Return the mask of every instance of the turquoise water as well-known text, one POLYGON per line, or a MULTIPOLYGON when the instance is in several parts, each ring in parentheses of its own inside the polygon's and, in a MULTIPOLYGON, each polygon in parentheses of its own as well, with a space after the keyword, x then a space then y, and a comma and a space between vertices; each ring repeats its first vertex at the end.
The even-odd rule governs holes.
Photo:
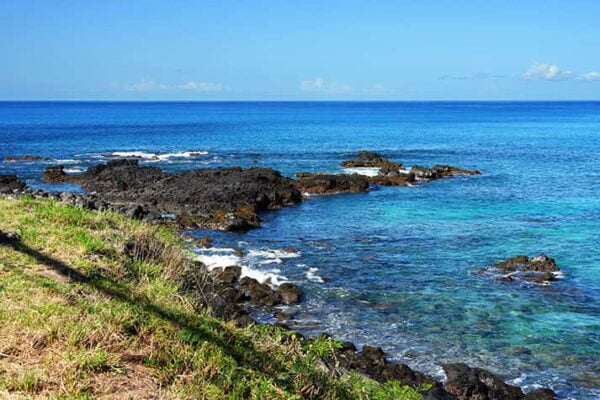
MULTIPOLYGON (((451 102, 443 103, 0 103, 0 155, 38 154, 52 157, 75 171, 104 160, 100 154, 118 151, 138 151, 159 154, 206 150, 202 158, 168 157, 145 163, 172 170, 233 165, 274 167, 291 176, 298 171, 341 171, 338 164, 359 149, 376 150, 407 165, 444 163, 482 170, 483 175, 440 180, 413 188, 378 188, 366 194, 315 197, 297 207, 265 214, 264 228, 243 234, 215 233, 217 248, 241 248, 249 255, 239 261, 259 271, 297 282, 306 292, 306 301, 294 309, 296 319, 289 323, 308 334, 325 331, 355 342, 380 345, 397 359, 429 373, 439 374, 441 361, 463 361, 495 371, 525 387, 551 386, 565 398, 591 399, 600 397, 600 132, 600 103, 569 102, 565 103, 451 102), (555 257, 565 277, 548 287, 501 283, 474 271, 495 261, 519 254, 535 255, 542 252, 555 257), (291 246, 300 250, 300 257, 289 258, 256 250, 276 250, 291 246)), ((37 187, 43 168, 51 162, 0 164, 0 173, 15 173, 37 187)))

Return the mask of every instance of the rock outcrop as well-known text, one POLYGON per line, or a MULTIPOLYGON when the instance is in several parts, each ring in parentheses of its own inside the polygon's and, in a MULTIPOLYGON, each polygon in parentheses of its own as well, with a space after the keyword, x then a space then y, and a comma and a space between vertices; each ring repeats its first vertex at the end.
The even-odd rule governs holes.
POLYGON ((83 175, 71 175, 67 174, 64 170, 64 166, 60 165, 56 166, 50 166, 46 168, 42 176, 42 180, 48 183, 76 183, 80 181, 83 175))
POLYGON ((15 192, 23 191, 26 187, 25 183, 19 180, 16 175, 0 175, 0 193, 9 194, 15 192))
POLYGON ((308 173, 296 173, 298 179, 294 181, 294 185, 303 193, 316 194, 327 194, 350 193, 365 192, 369 190, 369 182, 366 177, 356 174, 349 175, 343 174, 308 173))
POLYGON ((458 175, 478 175, 482 172, 475 170, 470 170, 448 165, 436 165, 432 167, 427 167, 415 165, 409 169, 404 168, 402 163, 392 161, 374 152, 362 151, 358 153, 356 160, 342 161, 341 166, 345 168, 379 168, 377 176, 368 177, 369 182, 376 185, 397 186, 408 186, 417 180, 431 180, 458 175))
POLYGON ((544 400, 551 400, 555 399, 556 395, 551 389, 539 389, 526 395, 519 387, 510 385, 506 383, 498 377, 488 371, 478 368, 472 368, 463 363, 457 363, 455 364, 444 364, 443 368, 447 376, 447 381, 445 385, 445 389, 459 400, 531 400, 535 399, 544 400))
POLYGON ((359 151, 356 159, 352 160, 344 161, 340 164, 344 168, 382 168, 387 166, 401 168, 402 164, 393 162, 386 158, 375 152, 365 151, 359 151))
POLYGON ((82 187, 109 203, 141 205, 148 213, 167 214, 175 215, 179 224, 186 228, 207 228, 227 230, 246 230, 260 226, 259 212, 296 204, 302 201, 302 196, 291 179, 284 177, 277 171, 265 168, 242 169, 238 167, 205 169, 199 169, 179 174, 169 174, 155 167, 140 166, 137 160, 115 160, 88 169, 81 181, 82 187))
POLYGON ((493 268, 503 274, 501 280, 506 282, 523 281, 540 284, 546 284, 556 279, 557 274, 560 270, 554 259, 549 257, 544 254, 534 257, 529 257, 525 255, 517 256, 508 259, 494 264, 493 268))

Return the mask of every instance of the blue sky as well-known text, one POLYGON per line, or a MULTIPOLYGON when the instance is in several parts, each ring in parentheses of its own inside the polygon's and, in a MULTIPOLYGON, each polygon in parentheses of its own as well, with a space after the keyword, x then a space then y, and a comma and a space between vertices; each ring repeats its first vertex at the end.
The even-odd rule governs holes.
POLYGON ((0 1, 0 99, 225 100, 229 99, 298 100, 339 100, 600 99, 600 0, 544 1, 481 0, 363 1, 348 0, 290 1, 199 0, 195 1, 61 0, 0 1))

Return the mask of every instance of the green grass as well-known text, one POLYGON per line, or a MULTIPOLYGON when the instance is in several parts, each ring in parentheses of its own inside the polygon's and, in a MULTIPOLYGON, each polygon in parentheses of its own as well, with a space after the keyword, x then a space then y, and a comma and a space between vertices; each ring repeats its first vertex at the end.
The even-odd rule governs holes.
POLYGON ((212 317, 209 310, 198 310, 193 299, 179 289, 178 280, 188 259, 185 249, 175 232, 110 213, 97 213, 47 200, 20 199, 16 200, 0 199, 0 230, 19 232, 22 238, 19 244, 0 246, 0 398, 41 398, 64 399, 110 398, 219 399, 421 399, 418 390, 392 382, 381 384, 354 373, 344 374, 323 370, 322 358, 329 356, 341 343, 324 337, 309 342, 300 340, 291 332, 263 325, 240 328, 212 317), (132 242, 133 250, 123 251, 132 242))

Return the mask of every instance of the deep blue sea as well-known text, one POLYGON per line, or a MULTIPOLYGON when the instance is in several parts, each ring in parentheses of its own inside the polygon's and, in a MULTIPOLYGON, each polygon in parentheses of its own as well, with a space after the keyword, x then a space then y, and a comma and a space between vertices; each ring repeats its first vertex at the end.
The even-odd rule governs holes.
POLYGON ((214 233, 216 249, 199 251, 200 258, 215 264, 241 263, 249 274, 296 282, 306 291, 306 301, 289 311, 296 314, 291 326, 310 334, 325 331, 358 344, 380 345, 397 360, 429 373, 439 375, 441 362, 462 361, 501 373, 503 377, 528 389, 541 385, 553 387, 564 399, 600 399, 600 102, 345 102, 119 103, 0 103, 0 156, 31 154, 53 157, 53 161, 0 163, 0 174, 15 173, 32 185, 49 188, 39 182, 45 166, 59 162, 75 173, 104 160, 102 153, 137 152, 146 157, 142 163, 174 171, 231 165, 272 167, 290 176, 299 171, 343 172, 339 164, 360 149, 374 150, 407 165, 449 164, 482 170, 482 176, 455 177, 413 187, 376 188, 369 193, 316 197, 298 206, 264 214, 263 228, 245 233, 214 233), (503 258, 521 254, 536 255, 543 252, 556 259, 565 277, 550 286, 525 286, 518 283, 503 283, 473 272, 503 258), (293 257, 280 249, 295 247, 300 253, 293 257), (231 249, 242 249, 247 256, 237 259, 231 249), (188 151, 207 152, 200 157, 186 157, 188 151))

